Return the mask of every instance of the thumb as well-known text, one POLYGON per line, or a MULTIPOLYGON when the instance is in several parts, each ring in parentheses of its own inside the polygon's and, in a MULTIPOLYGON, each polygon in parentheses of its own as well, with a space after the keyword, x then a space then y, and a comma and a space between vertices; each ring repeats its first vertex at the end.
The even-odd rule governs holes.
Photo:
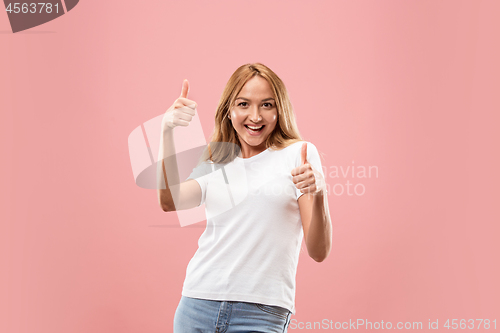
POLYGON ((305 164, 307 160, 307 143, 304 143, 302 146, 301 152, 301 156, 302 164, 305 164))
POLYGON ((182 86, 182 89, 180 97, 187 98, 189 90, 189 83, 187 79, 184 79, 182 86))

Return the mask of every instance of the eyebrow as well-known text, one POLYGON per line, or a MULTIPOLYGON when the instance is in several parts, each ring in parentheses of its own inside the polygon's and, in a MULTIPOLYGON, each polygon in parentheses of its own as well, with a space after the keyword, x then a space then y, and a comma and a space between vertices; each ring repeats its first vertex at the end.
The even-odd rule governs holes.
MULTIPOLYGON (((249 101, 251 100, 243 97, 237 97, 236 100, 241 99, 248 101, 249 101)), ((263 99, 262 102, 264 101, 273 100, 275 99, 273 98, 265 98, 267 99, 263 99)))

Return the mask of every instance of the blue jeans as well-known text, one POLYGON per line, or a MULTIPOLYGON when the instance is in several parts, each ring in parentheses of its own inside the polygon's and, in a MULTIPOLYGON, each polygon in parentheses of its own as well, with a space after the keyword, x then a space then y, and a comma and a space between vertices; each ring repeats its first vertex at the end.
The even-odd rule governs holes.
POLYGON ((222 301, 194 298, 182 296, 174 316, 174 333, 246 333, 255 332, 270 333, 274 332, 285 333, 290 322, 291 311, 281 307, 254 303, 235 301, 222 301))

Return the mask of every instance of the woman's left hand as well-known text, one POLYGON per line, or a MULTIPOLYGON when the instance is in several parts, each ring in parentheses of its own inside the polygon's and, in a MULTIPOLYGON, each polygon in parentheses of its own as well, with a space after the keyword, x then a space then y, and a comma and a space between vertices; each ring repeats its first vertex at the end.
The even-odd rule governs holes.
POLYGON ((298 167, 293 169, 291 173, 293 182, 298 189, 303 193, 310 193, 315 195, 321 192, 323 193, 326 192, 326 184, 324 178, 321 173, 314 169, 312 165, 307 162, 307 143, 304 143, 302 147, 301 152, 302 164, 298 167))

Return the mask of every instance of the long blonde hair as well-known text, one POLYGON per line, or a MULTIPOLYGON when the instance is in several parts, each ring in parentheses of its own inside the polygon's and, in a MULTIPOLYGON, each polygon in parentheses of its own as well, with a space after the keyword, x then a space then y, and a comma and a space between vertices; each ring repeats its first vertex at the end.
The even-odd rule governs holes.
POLYGON ((267 80, 272 88, 276 102, 278 117, 275 128, 266 141, 266 148, 280 150, 294 143, 302 140, 297 127, 292 105, 285 86, 281 79, 268 67, 260 63, 253 63, 240 66, 231 76, 221 96, 215 115, 215 124, 213 132, 210 139, 211 143, 204 152, 200 160, 203 161, 211 160, 215 163, 226 163, 232 161, 238 154, 241 149, 241 144, 234 128, 228 116, 231 107, 234 103, 239 93, 248 80, 257 75, 267 80))

